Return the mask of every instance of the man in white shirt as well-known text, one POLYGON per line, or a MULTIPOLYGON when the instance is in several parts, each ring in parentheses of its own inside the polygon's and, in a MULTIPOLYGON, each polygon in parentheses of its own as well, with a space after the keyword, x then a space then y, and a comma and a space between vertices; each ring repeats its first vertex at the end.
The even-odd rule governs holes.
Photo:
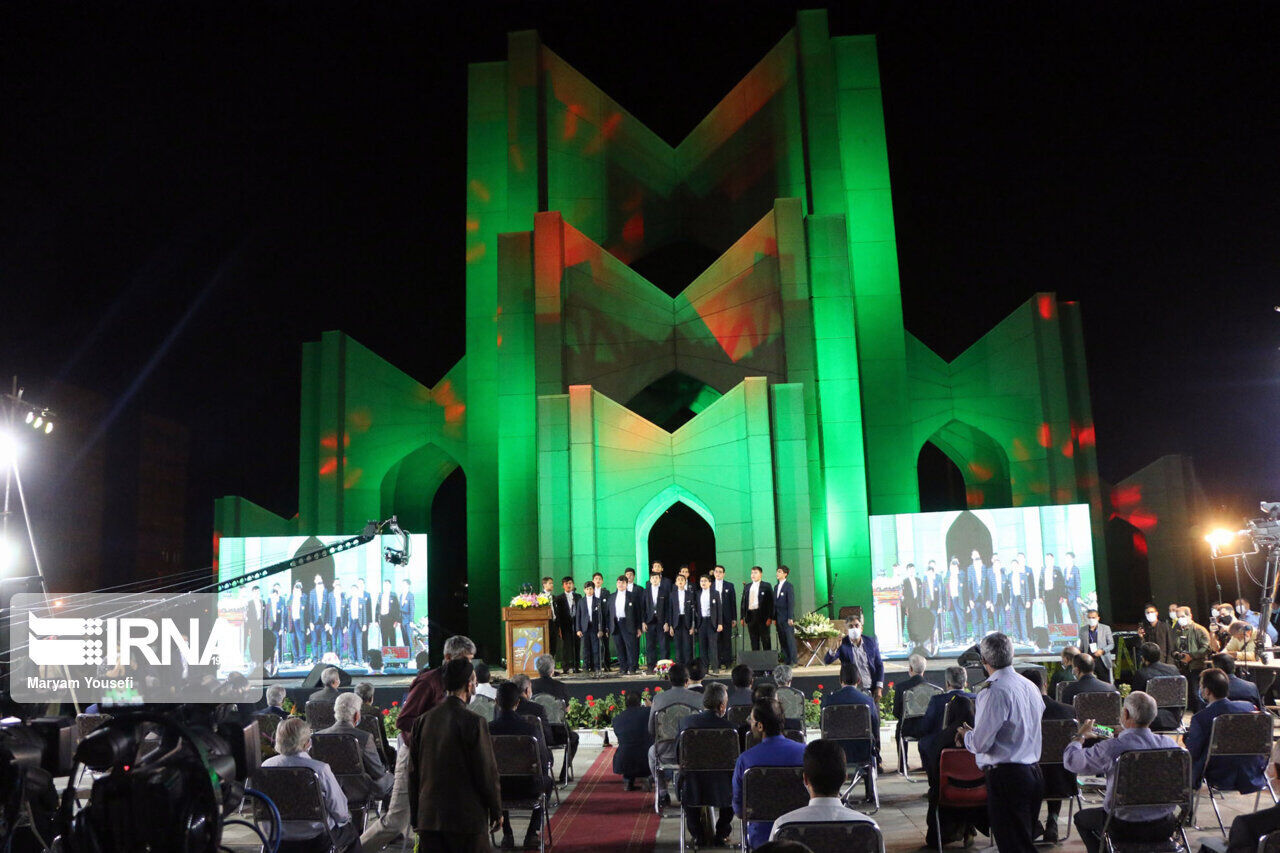
POLYGON ((870 817, 845 806, 840 799, 841 788, 846 779, 846 757, 842 746, 836 741, 828 739, 813 740, 805 746, 803 760, 803 780, 811 798, 808 805, 785 813, 774 821, 770 837, 771 841, 778 837, 780 829, 790 822, 861 822, 875 823, 870 817))
POLYGON ((986 771, 988 811, 992 837, 1000 851, 1034 851, 1034 826, 1044 791, 1044 780, 1038 764, 1041 752, 1041 723, 1044 707, 1040 691, 1013 669, 1013 644, 1005 634, 997 632, 984 637, 980 645, 983 666, 988 676, 985 689, 977 694, 974 727, 962 726, 957 733, 957 744, 975 754, 977 766, 986 771))
MULTIPOLYGON (((326 763, 312 759, 307 752, 311 745, 311 731, 303 719, 292 717, 279 722, 274 739, 277 755, 262 761, 262 767, 304 767, 313 771, 316 775, 321 798, 325 808, 327 824, 334 834, 336 849, 344 853, 359 849, 359 836, 351 822, 347 799, 331 769, 326 763)), ((283 821, 281 836, 286 840, 308 838, 311 831, 304 821, 283 821)))

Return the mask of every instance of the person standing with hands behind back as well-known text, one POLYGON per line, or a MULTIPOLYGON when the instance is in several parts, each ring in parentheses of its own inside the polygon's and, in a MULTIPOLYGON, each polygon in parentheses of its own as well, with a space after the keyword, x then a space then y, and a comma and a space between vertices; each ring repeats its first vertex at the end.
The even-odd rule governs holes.
POLYGON ((1044 707, 1039 689, 1013 669, 1013 644, 1005 634, 997 632, 984 637, 980 645, 983 666, 988 675, 987 687, 977 694, 974 727, 963 726, 957 733, 957 744, 975 754, 977 764, 986 774, 988 812, 993 839, 1001 853, 1016 851, 1034 851, 1034 826, 1044 792, 1044 779, 1038 764, 1041 752, 1041 719, 1044 707))

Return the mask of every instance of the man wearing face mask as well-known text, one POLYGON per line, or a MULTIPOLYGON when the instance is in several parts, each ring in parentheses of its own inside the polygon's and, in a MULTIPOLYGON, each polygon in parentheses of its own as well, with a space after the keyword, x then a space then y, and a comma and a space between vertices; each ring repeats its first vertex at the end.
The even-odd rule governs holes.
POLYGON ((1234 620, 1234 611, 1231 603, 1215 602, 1212 608, 1212 617, 1209 626, 1211 642, 1211 647, 1214 652, 1219 651, 1226 646, 1230 639, 1229 632, 1229 627, 1234 620))
MULTIPOLYGON (((1144 620, 1139 624, 1138 633, 1140 638, 1146 643, 1154 643, 1160 650, 1159 662, 1167 664, 1172 663, 1172 627, 1171 623, 1159 619, 1157 607, 1149 602, 1144 611, 1144 620)), ((1176 625, 1176 610, 1172 622, 1176 625)))
POLYGON ((1189 706, 1198 708, 1198 692, 1194 687, 1198 682, 1200 673, 1205 669, 1207 657, 1211 650, 1211 642, 1208 630, 1191 620, 1191 608, 1183 606, 1178 608, 1177 625, 1172 633, 1173 656, 1181 673, 1188 677, 1189 693, 1189 706))
MULTIPOLYGON (((1235 603, 1236 618, 1249 623, 1257 631, 1260 621, 1260 614, 1252 610, 1250 604, 1246 599, 1240 598, 1235 603)), ((1273 645, 1280 641, 1280 635, 1275 626, 1269 623, 1267 627, 1267 634, 1273 645)))
POLYGON ((830 664, 838 660, 842 666, 850 666, 857 675, 855 685, 865 692, 871 692, 877 701, 881 698, 883 691, 884 668, 876 638, 872 635, 863 635, 863 619, 858 615, 846 620, 846 636, 836 650, 827 653, 824 657, 824 663, 830 664))
POLYGON ((1087 612, 1086 624, 1079 627, 1077 645, 1096 659, 1095 675, 1102 681, 1112 681, 1111 674, 1113 667, 1114 638, 1110 626, 1100 622, 1099 613, 1095 608, 1087 612))

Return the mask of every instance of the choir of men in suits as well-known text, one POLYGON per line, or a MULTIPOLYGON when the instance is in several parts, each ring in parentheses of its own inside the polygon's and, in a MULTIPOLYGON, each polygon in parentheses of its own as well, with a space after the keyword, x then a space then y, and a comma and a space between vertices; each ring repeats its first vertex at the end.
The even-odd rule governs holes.
POLYGON ((555 622, 559 632, 562 661, 561 669, 565 672, 581 672, 580 663, 580 647, 576 624, 576 608, 582 596, 575 591, 573 577, 565 576, 562 580, 563 593, 553 598, 553 610, 555 622))
POLYGON ((747 627, 752 650, 771 649, 771 641, 768 629, 774 617, 773 591, 770 585, 762 580, 763 568, 754 565, 750 570, 751 582, 744 586, 739 609, 740 617, 747 627))
POLYGON ((734 660, 733 645, 733 631, 737 623, 737 602, 735 585, 724 579, 726 568, 722 565, 716 565, 713 570, 713 587, 721 601, 721 617, 724 630, 718 634, 718 654, 720 666, 727 666, 734 660))
POLYGON ((774 589, 774 616, 780 648, 783 653, 783 662, 788 665, 793 665, 796 660, 796 645, 794 629, 794 587, 789 581, 789 567, 780 564, 776 572, 777 585, 774 589))
POLYGON ((595 595, 595 584, 589 581, 584 584, 582 600, 573 608, 573 615, 576 638, 581 645, 582 653, 582 664, 588 672, 599 673, 603 668, 600 660, 601 640, 604 634, 603 615, 599 601, 595 595))
POLYGON ((616 579, 616 590, 608 599, 605 609, 605 636, 614 636, 618 654, 619 668, 622 674, 633 674, 638 672, 638 645, 644 622, 642 609, 643 605, 637 602, 635 591, 627 589, 629 585, 625 574, 616 579))

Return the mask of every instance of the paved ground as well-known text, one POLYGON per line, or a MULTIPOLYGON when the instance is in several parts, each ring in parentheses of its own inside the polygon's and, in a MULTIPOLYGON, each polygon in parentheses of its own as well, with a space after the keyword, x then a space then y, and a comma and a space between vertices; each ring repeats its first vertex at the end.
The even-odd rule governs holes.
MULTIPOLYGON (((887 852, 921 850, 924 844, 926 809, 924 782, 910 783, 894 771, 880 778, 881 809, 874 817, 884 833, 887 852)), ((677 809, 671 808, 659 832, 656 851, 678 851, 679 822, 677 809)), ((1203 829, 1187 832, 1194 848, 1198 848, 1201 838, 1220 837, 1211 807, 1206 800, 1202 805, 1198 818, 1203 829)), ((574 764, 580 777, 600 753, 600 739, 586 734, 574 764)), ((256 841, 246 829, 229 827, 224 843, 235 851, 257 850, 256 841)), ((1229 795, 1222 809, 1227 826, 1236 814, 1253 810, 1254 796, 1229 795)), ((883 738, 884 762, 887 769, 896 767, 897 756, 891 729, 886 729, 883 738)), ((1056 845, 1045 845, 1044 850, 1083 851, 1084 846, 1073 827, 1070 838, 1056 845)), ((652 798, 636 792, 636 808, 651 808, 652 798)), ((1086 806, 1100 805, 1101 792, 1090 792, 1085 795, 1086 806)), ((1065 804, 1059 824, 1059 835, 1066 835, 1065 804)), ((737 845, 740 828, 736 822, 732 842, 737 845)), ((515 820, 517 827, 524 826, 525 818, 515 820)), ((979 848, 988 842, 980 836, 978 842, 979 848)), ((562 801, 569 790, 561 790, 562 801)), ((388 850, 400 850, 397 843, 388 850)), ((913 747, 913 760, 919 760, 913 747)), ((923 778, 918 772, 912 778, 923 778)))

